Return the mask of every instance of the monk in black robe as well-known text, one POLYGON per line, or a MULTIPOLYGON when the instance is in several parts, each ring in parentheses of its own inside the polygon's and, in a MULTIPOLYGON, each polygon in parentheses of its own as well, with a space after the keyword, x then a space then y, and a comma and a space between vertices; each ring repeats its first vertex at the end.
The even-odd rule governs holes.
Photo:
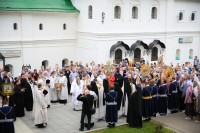
POLYGON ((141 128, 142 126, 142 91, 141 86, 142 85, 139 84, 135 85, 136 91, 130 95, 129 99, 128 110, 127 119, 127 123, 128 123, 130 127, 137 128, 141 128))
POLYGON ((21 81, 21 88, 24 89, 25 89, 24 96, 24 101, 25 107, 27 111, 32 111, 33 107, 33 99, 32 90, 30 85, 27 80, 28 79, 22 78, 21 81))
POLYGON ((23 117, 25 115, 24 108, 24 94, 23 96, 24 89, 21 88, 20 83, 21 83, 19 79, 18 78, 15 82, 14 91, 15 92, 13 96, 15 101, 15 109, 14 107, 15 111, 15 116, 18 117, 23 117))
POLYGON ((114 76, 115 78, 115 82, 119 82, 118 83, 121 89, 123 85, 123 77, 119 72, 119 71, 118 67, 114 76))
POLYGON ((123 103, 123 108, 125 105, 126 101, 128 101, 128 98, 131 94, 131 90, 132 92, 130 82, 129 76, 128 78, 129 73, 126 73, 126 76, 124 78, 124 92, 123 96, 124 94, 123 103), (126 98, 127 95, 127 100, 126 98))
POLYGON ((122 101, 123 93, 120 87, 118 82, 115 82, 114 84, 115 90, 114 91, 118 93, 117 98, 117 110, 119 111, 120 110, 122 101))
POLYGON ((104 79, 103 82, 104 91, 103 100, 103 105, 105 105, 105 96, 109 91, 109 83, 107 79, 104 79))
POLYGON ((96 106, 96 101, 94 101, 94 107, 97 108, 99 107, 99 95, 97 86, 95 81, 92 81, 91 84, 91 91, 94 91, 97 96, 97 101, 98 99, 97 104, 96 106))

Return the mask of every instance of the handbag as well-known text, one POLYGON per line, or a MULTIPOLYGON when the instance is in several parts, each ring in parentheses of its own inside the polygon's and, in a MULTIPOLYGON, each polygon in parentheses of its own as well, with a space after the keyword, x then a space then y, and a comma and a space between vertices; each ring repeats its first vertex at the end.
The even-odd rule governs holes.
POLYGON ((90 108, 89 113, 92 115, 96 113, 96 109, 93 107, 91 107, 87 99, 86 99, 88 103, 89 107, 90 108))

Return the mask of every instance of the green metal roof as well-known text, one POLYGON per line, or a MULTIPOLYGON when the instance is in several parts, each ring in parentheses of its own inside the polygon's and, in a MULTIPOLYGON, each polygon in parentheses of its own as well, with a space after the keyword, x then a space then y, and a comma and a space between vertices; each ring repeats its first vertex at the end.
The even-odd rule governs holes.
POLYGON ((73 5, 71 1, 72 0, 0 0, 0 10, 8 10, 25 11, 45 11, 50 12, 48 11, 55 12, 79 12, 73 5))

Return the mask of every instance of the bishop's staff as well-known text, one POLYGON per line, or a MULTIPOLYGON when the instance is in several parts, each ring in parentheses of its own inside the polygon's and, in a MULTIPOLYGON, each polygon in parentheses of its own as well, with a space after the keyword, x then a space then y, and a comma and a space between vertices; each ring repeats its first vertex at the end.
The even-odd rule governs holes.
POLYGON ((162 83, 162 74, 163 60, 163 55, 161 55, 158 60, 157 63, 158 67, 160 67, 160 86, 162 83))

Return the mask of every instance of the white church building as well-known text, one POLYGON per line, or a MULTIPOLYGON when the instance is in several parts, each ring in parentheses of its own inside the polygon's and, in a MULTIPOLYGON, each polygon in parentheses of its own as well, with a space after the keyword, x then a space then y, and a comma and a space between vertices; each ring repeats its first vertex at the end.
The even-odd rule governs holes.
POLYGON ((118 62, 125 58, 133 59, 138 61, 143 57, 147 63, 157 61, 160 55, 164 54, 164 60, 165 64, 176 63, 193 62, 194 56, 200 57, 200 0, 0 0, 0 65, 13 72, 16 77, 21 70, 23 65, 27 66, 31 65, 31 69, 50 66, 52 67, 56 64, 62 65, 67 64, 71 61, 81 61, 85 64, 94 61, 97 63, 104 63, 108 60, 115 60, 118 62))

